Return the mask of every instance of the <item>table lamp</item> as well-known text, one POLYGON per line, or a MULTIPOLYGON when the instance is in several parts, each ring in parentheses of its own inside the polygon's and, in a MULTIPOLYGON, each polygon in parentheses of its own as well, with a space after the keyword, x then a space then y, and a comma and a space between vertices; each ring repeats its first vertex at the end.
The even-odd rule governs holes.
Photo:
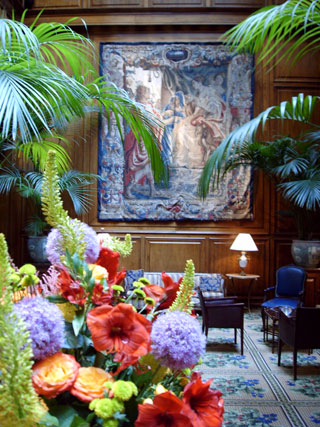
POLYGON ((241 252, 241 256, 239 258, 239 263, 241 270, 240 274, 242 275, 246 275, 246 274, 244 270, 248 263, 248 259, 246 255, 246 252, 251 251, 258 251, 258 249, 253 239, 249 233, 239 233, 238 235, 232 244, 230 248, 232 250, 242 251, 241 252))

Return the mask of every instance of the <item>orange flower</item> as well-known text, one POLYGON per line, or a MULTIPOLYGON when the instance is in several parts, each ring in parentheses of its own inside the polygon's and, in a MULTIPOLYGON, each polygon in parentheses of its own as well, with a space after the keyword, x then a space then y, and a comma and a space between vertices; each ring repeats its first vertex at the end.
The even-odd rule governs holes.
POLYGON ((125 269, 123 269, 119 272, 117 272, 119 264, 119 260, 120 256, 119 252, 113 251, 110 248, 102 247, 101 246, 98 261, 97 259, 96 264, 102 266, 107 270, 109 275, 108 280, 108 285, 116 284, 120 284, 126 275, 125 269))
MULTIPOLYGON (((155 305, 156 304, 163 298, 165 291, 161 286, 153 284, 147 284, 143 289, 147 297, 151 298, 155 301, 155 305)), ((151 310, 152 308, 152 306, 150 304, 147 308, 147 310, 151 310)))
POLYGON ((51 356, 38 362, 33 365, 33 372, 32 379, 33 385, 37 393, 48 398, 54 398, 59 394, 71 388, 78 374, 80 365, 76 360, 73 355, 66 354, 59 352, 51 356))
POLYGON ((200 374, 198 372, 194 372, 191 378, 191 382, 185 387, 182 399, 184 404, 183 413, 189 417, 194 427, 218 427, 222 426, 224 409, 223 404, 223 399, 221 398, 222 392, 215 390, 211 390, 210 386, 212 379, 204 383, 202 382, 200 374))
POLYGON ((87 324, 90 331, 95 349, 99 351, 106 351, 110 353, 116 353, 117 361, 122 362, 121 369, 134 363, 142 356, 149 352, 151 342, 150 335, 152 327, 152 323, 142 315, 135 312, 130 304, 120 303, 114 307, 107 305, 103 305, 90 310, 87 317, 87 324))
POLYGON ((109 273, 108 272, 105 268, 99 265, 93 264, 89 264, 88 266, 92 273, 92 276, 94 279, 99 281, 103 279, 108 280, 109 273))
POLYGON ((188 417, 181 412, 183 408, 183 402, 171 392, 165 392, 155 397, 152 404, 147 403, 138 405, 139 415, 135 423, 135 427, 146 427, 144 426, 153 427, 192 427, 193 425, 188 417))
POLYGON ((90 402, 96 398, 104 398, 103 384, 107 381, 111 381, 113 380, 111 375, 102 369, 95 367, 81 367, 75 382, 69 392, 84 402, 90 402))

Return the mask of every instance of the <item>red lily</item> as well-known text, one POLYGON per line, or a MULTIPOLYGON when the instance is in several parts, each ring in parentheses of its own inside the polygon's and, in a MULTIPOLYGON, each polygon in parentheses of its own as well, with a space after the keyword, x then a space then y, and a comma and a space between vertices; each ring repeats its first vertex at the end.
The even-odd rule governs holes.
POLYGON ((182 412, 189 417, 194 427, 218 427, 222 426, 224 408, 222 394, 219 390, 211 390, 210 386, 212 379, 203 383, 200 375, 198 372, 194 372, 191 377, 191 381, 184 389, 182 400, 184 404, 183 410, 182 412))
POLYGON ((84 305, 85 302, 88 295, 85 291, 83 287, 76 281, 74 281, 67 271, 63 269, 61 269, 58 279, 58 283, 57 284, 60 289, 61 295, 62 297, 66 298, 69 302, 73 304, 84 305))
POLYGON ((124 268, 118 273, 119 261, 120 256, 119 252, 113 251, 109 248, 101 247, 98 259, 95 264, 102 266, 107 270, 109 274, 108 283, 109 285, 116 284, 120 284, 126 275, 126 271, 124 268))
POLYGON ((154 397, 153 404, 146 403, 138 405, 139 411, 139 415, 135 423, 135 427, 185 427, 192 427, 193 425, 188 417, 181 412, 183 408, 183 402, 171 392, 165 392, 154 397))
POLYGON ((171 277, 164 272, 162 272, 161 277, 164 284, 165 298, 158 308, 160 310, 165 309, 171 306, 171 305, 175 299, 181 282, 183 278, 184 277, 179 278, 178 282, 174 282, 171 277))

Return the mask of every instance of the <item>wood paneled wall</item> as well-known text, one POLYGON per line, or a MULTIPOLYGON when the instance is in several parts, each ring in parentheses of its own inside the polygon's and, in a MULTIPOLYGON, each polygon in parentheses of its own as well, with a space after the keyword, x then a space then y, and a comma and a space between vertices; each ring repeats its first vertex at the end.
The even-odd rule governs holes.
MULTIPOLYGON (((197 272, 219 272, 224 274, 238 271, 238 254, 228 249, 238 232, 247 232, 251 233, 260 251, 251 253, 247 272, 259 274, 261 278, 253 290, 254 297, 260 299, 266 285, 274 282, 275 268, 291 262, 290 244, 293 233, 290 224, 279 221, 276 212, 280 205, 277 195, 267 180, 260 174, 254 177, 253 220, 214 222, 194 222, 190 221, 176 222, 99 222, 97 218, 97 199, 89 213, 82 218, 98 231, 108 232, 121 237, 128 233, 133 234, 134 250, 130 257, 122 261, 125 268, 142 268, 146 271, 183 271, 186 260, 193 259, 197 272)), ((40 8, 46 8, 41 19, 45 21, 57 20, 64 22, 68 17, 79 16, 88 23, 90 37, 98 47, 101 41, 216 41, 225 30, 243 19, 255 10, 265 5, 263 0, 137 0, 36 0, 28 16, 31 21, 40 8)), ((300 92, 319 94, 320 72, 319 57, 313 56, 302 61, 293 68, 283 63, 270 73, 257 67, 255 74, 254 115, 269 107, 300 92)), ((11 253, 18 263, 26 260, 24 239, 22 235, 25 212, 22 199, 12 198, 2 199, 0 207, 0 226, 7 236, 11 253)), ((98 142, 97 122, 87 119, 73 128, 70 136, 79 140, 79 134, 88 140, 72 149, 73 168, 97 173, 98 142)), ((237 293, 246 295, 246 282, 238 283, 237 293)))

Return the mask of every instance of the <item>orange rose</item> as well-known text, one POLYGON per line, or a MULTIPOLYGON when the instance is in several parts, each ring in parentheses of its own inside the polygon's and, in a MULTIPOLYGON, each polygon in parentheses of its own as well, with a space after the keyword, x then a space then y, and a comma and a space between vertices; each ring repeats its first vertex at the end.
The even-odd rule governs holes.
POLYGON ((99 281, 103 279, 108 280, 109 274, 107 270, 103 267, 99 265, 93 264, 89 264, 89 269, 90 269, 92 273, 92 277, 96 280, 99 281))
POLYGON ((33 366, 33 372, 32 379, 33 385, 37 393, 48 398, 54 398, 59 394, 69 389, 72 385, 77 377, 80 365, 76 360, 73 355, 66 354, 59 352, 47 358, 37 362, 33 366))
POLYGON ((107 381, 114 381, 111 375, 103 370, 99 368, 93 367, 81 367, 78 374, 77 378, 69 392, 84 402, 90 402, 96 398, 104 398, 103 384, 107 381))

